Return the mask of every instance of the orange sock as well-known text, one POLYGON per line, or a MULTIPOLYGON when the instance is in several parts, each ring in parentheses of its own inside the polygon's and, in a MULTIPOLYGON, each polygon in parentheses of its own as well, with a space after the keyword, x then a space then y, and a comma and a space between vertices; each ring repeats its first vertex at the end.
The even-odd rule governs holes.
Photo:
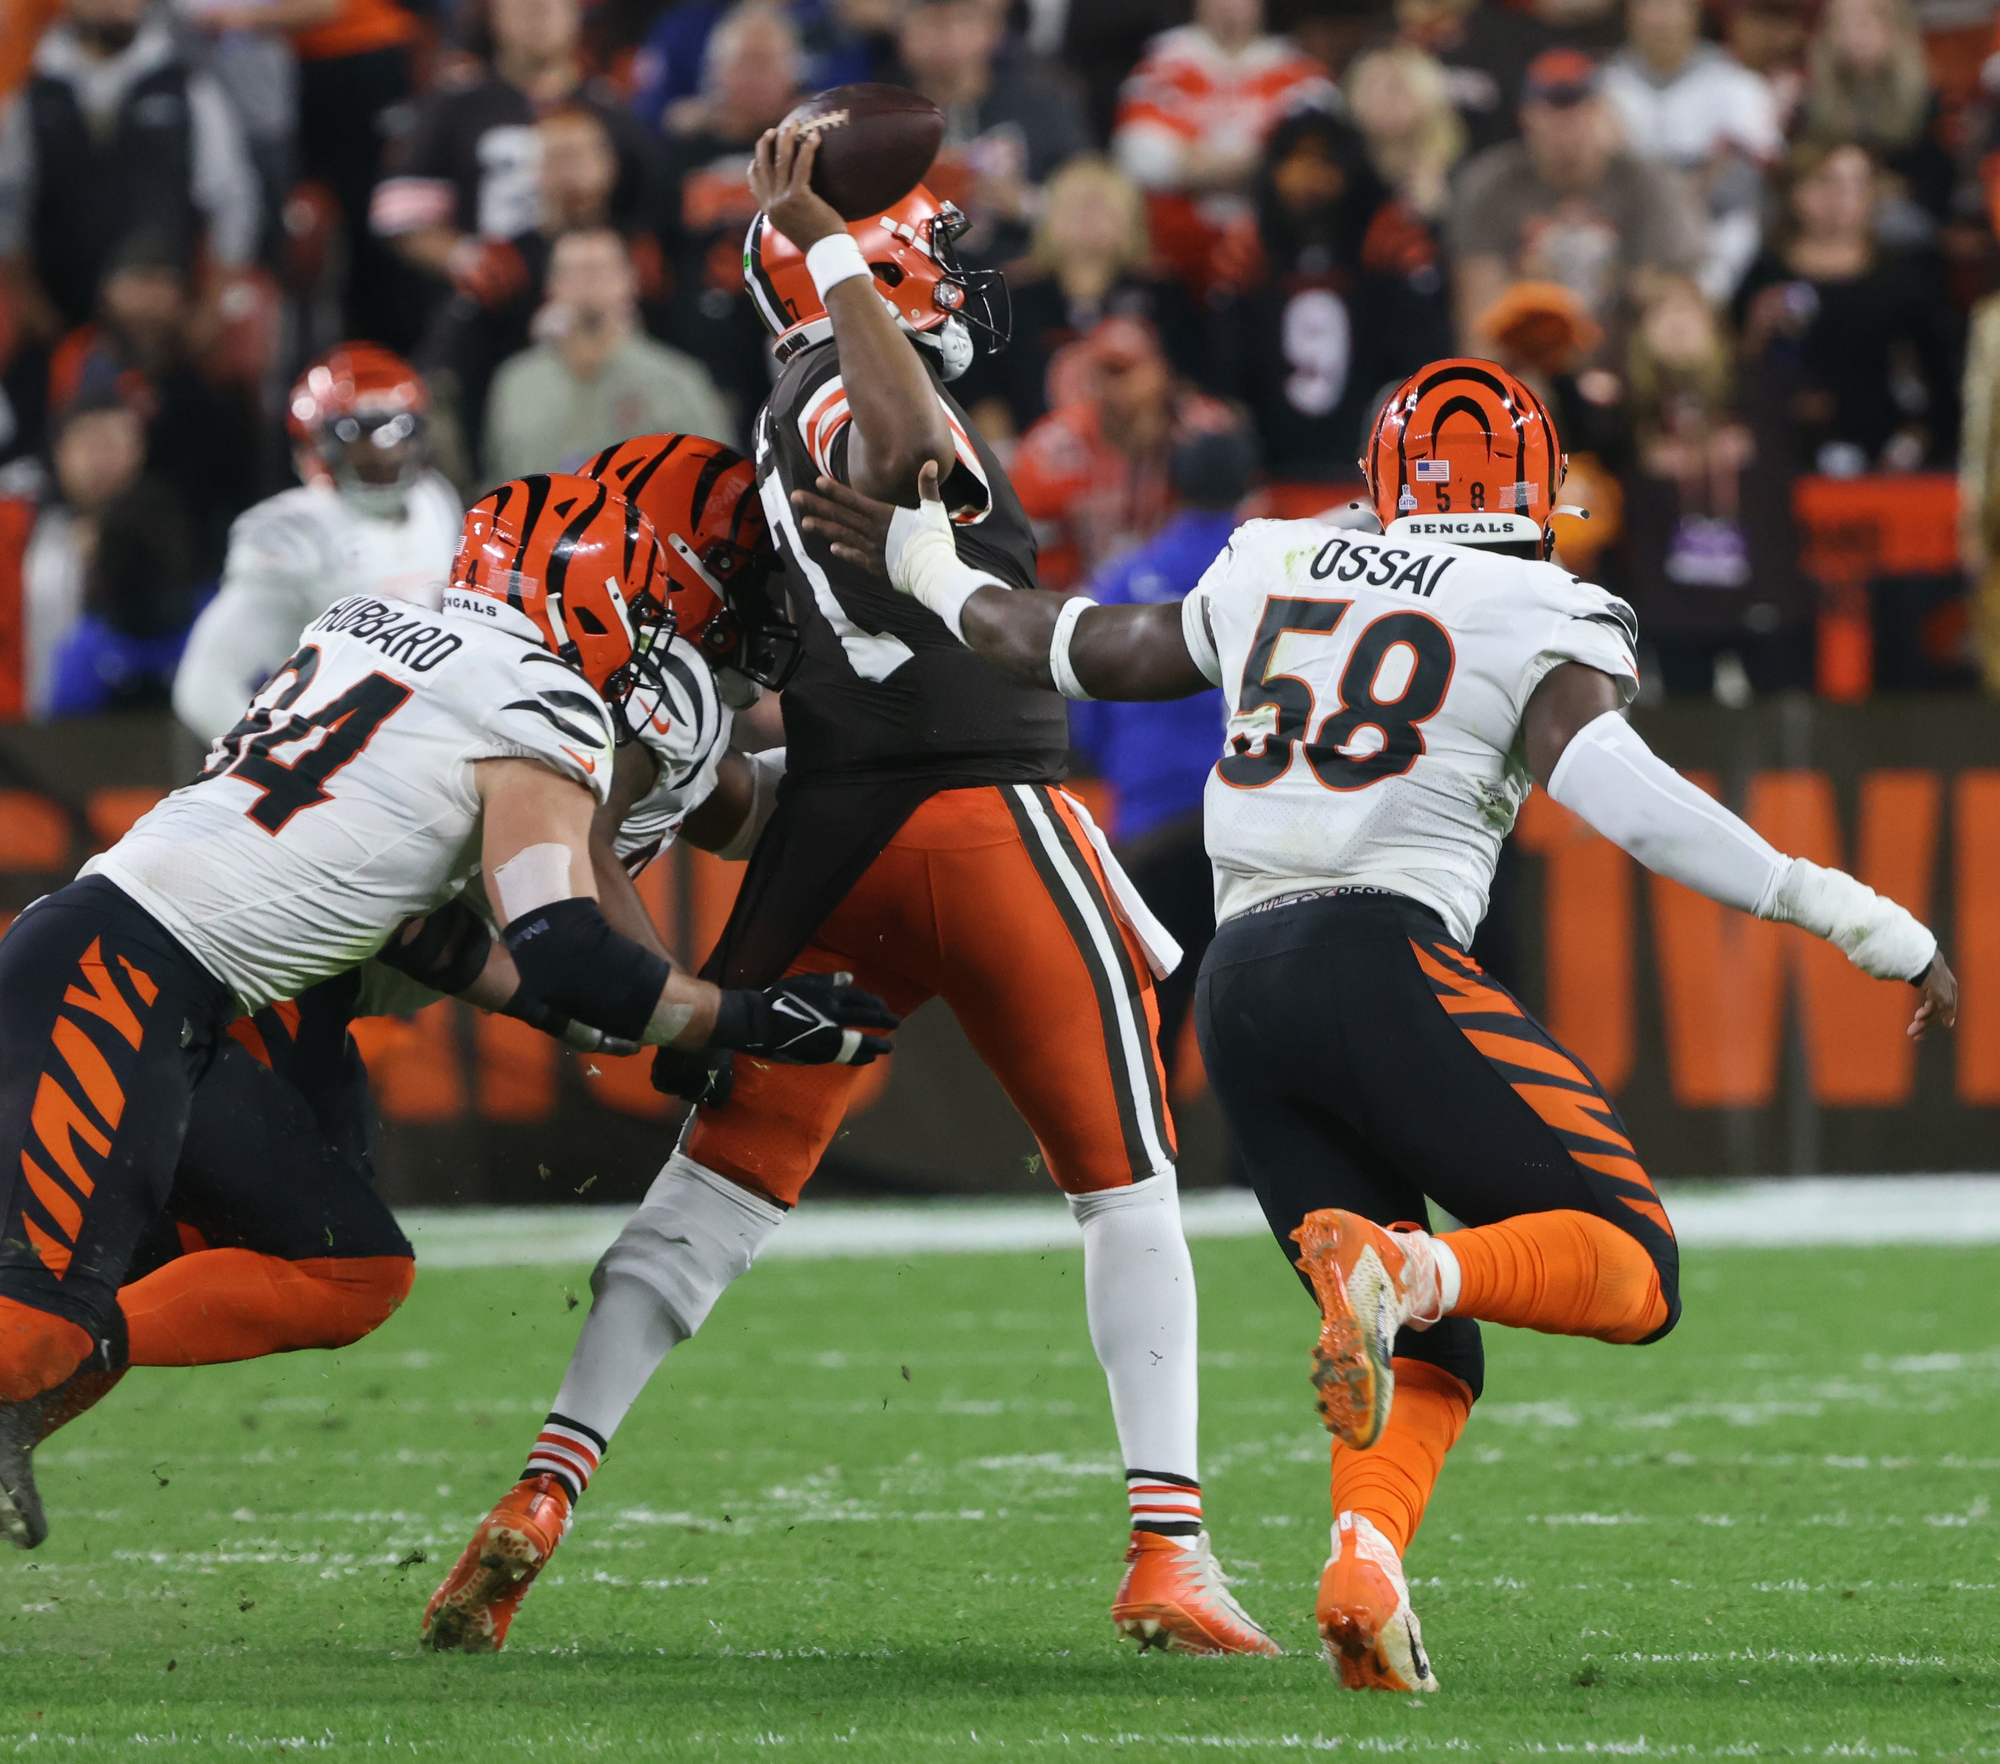
POLYGON ((236 1361, 305 1348, 334 1348, 356 1341, 384 1322, 406 1297, 415 1277, 412 1257, 312 1258, 292 1262, 242 1249, 226 1248, 186 1254, 120 1291, 120 1303, 127 1320, 132 1365, 188 1366, 236 1361))
POLYGON ((1459 1298, 1451 1314, 1549 1333, 1586 1336, 1614 1343, 1638 1343, 1667 1323, 1669 1310, 1654 1263, 1637 1240, 1611 1223, 1583 1212, 1564 1210, 1520 1215, 1493 1225, 1460 1230, 1441 1237, 1457 1257, 1462 1277, 1459 1298))
POLYGON ((63 1382, 92 1351, 92 1337, 80 1326, 64 1318, 0 1296, 0 1401, 21 1402, 63 1382))
POLYGON ((1417 1530, 1446 1456, 1461 1432, 1473 1404, 1472 1393, 1460 1379, 1428 1363, 1400 1357, 1392 1361, 1395 1379, 1393 1402, 1385 1428, 1373 1447, 1360 1452, 1335 1441, 1332 1456, 1332 1497, 1335 1514, 1350 1511, 1367 1516, 1402 1555, 1417 1530))

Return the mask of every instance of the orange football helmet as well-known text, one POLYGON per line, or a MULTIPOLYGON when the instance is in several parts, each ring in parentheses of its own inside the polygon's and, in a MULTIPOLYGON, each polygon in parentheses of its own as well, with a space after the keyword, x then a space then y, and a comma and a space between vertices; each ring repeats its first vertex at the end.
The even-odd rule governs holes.
POLYGON ((650 519, 666 550, 668 630, 696 644, 714 666, 732 668, 763 685, 782 689, 796 669, 802 652, 799 628, 783 615, 782 580, 751 462, 725 444, 681 433, 638 436, 604 450, 582 470, 636 505, 650 519))
POLYGON ((429 399, 424 381, 404 359, 374 344, 358 342, 339 345, 308 367, 292 389, 286 422, 305 481, 328 484, 366 503, 371 499, 397 503, 428 465, 426 427, 429 399))
POLYGON ((608 704, 620 707, 635 683, 635 660, 649 648, 667 615, 664 591, 667 562, 652 525, 639 509, 595 479, 548 473, 502 484, 468 510, 447 591, 447 610, 454 592, 498 601, 518 616, 545 648, 578 670, 608 704))
MULTIPOLYGON (((1011 331, 1011 307, 1004 277, 997 271, 968 271, 959 260, 955 242, 969 224, 962 212, 921 185, 883 214, 848 225, 873 273, 875 285, 907 331, 940 355, 943 378, 953 379, 971 364, 976 337, 991 354, 1004 349, 1011 331)), ((762 321, 774 338, 779 361, 831 335, 831 323, 800 251, 760 212, 752 222, 745 241, 744 278, 762 321)))
POLYGON ((1527 385, 1491 361, 1459 358, 1434 362, 1409 377, 1388 399, 1378 416, 1361 465, 1376 513, 1387 531, 1401 518, 1486 515, 1491 535, 1452 535, 1469 544, 1545 543, 1556 496, 1568 464, 1545 404, 1527 385))

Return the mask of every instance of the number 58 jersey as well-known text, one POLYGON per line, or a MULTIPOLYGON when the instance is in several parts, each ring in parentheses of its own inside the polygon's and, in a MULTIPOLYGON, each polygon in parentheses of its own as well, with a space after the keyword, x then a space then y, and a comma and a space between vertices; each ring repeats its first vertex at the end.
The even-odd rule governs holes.
POLYGON ((611 713, 583 677, 535 642, 531 623, 496 600, 448 592, 443 614, 359 595, 337 603, 304 629, 299 648, 254 697, 243 718, 215 743, 201 778, 158 803, 113 848, 84 867, 111 880, 171 933, 252 1012, 372 957, 400 922, 456 894, 478 865, 481 804, 472 767, 483 758, 532 758, 606 800, 614 758, 611 713))
POLYGON ((1188 652, 1230 702, 1223 752, 1205 787, 1205 827, 1220 921, 1278 897, 1322 887, 1363 886, 1393 890, 1434 910, 1462 947, 1483 917, 1498 851, 1532 785, 1520 727, 1530 695, 1560 662, 1578 661, 1615 678, 1624 703, 1637 693, 1636 620, 1626 603, 1556 567, 1430 539, 1360 535, 1305 521, 1253 521, 1243 525, 1182 606, 1188 652))

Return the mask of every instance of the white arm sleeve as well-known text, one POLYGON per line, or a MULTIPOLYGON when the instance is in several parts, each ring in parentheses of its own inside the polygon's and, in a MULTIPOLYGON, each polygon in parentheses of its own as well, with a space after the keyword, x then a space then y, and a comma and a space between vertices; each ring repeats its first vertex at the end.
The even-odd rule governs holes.
POLYGON ((1573 736, 1549 779, 1548 793, 1649 869, 1726 905, 1762 916, 1776 894, 1788 860, 1745 823, 1658 758, 1618 713, 1608 711, 1573 736))
POLYGON ((1782 855, 1751 828, 1660 760, 1617 713, 1605 713, 1572 738, 1550 778, 1548 793, 1649 869, 1719 902, 1762 918, 1794 924, 1835 944, 1862 971, 1881 979, 1919 980, 1936 954, 1936 938, 1907 911, 1845 873, 1782 855))
POLYGON ((775 810, 778 786, 785 772, 786 748, 778 747, 745 756, 752 773, 752 800, 744 821, 727 845, 714 854, 721 859, 733 862, 746 861, 752 854, 763 829, 775 810))

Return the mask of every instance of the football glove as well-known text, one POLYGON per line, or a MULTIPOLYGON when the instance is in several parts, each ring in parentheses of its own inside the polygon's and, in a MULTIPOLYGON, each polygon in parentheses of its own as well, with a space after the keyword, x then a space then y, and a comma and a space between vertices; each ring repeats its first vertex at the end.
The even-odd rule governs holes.
POLYGON ((714 1048, 687 1050, 668 1045, 656 1046, 650 1074, 652 1087, 663 1094, 676 1097, 700 1106, 719 1108, 727 1104, 734 1087, 733 1056, 728 1050, 714 1048))
POLYGON ((738 1050, 788 1064, 865 1064, 892 1050, 892 1043, 868 1030, 891 1031, 901 1020, 875 995, 853 987, 851 973, 793 975, 764 990, 735 989, 723 991, 710 1046, 738 1050))

